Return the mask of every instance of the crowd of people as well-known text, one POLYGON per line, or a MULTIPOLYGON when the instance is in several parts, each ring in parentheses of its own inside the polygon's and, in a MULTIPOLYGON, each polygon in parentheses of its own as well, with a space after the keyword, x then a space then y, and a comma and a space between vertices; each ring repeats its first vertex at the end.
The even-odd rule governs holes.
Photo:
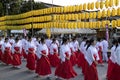
POLYGON ((56 80, 68 80, 77 76, 77 74, 74 69, 74 68, 72 67, 77 66, 82 68, 82 72, 84 76, 84 80, 98 80, 98 75, 96 66, 99 64, 103 66, 104 66, 103 62, 107 62, 108 64, 108 69, 106 75, 107 80, 120 80, 120 75, 119 77, 120 69, 120 38, 117 40, 113 40, 113 45, 111 49, 111 55, 109 59, 107 55, 108 47, 108 41, 104 38, 102 39, 98 38, 97 40, 93 38, 89 39, 86 37, 85 36, 79 46, 79 42, 77 41, 77 37, 69 38, 67 36, 62 38, 62 41, 60 42, 55 38, 50 39, 48 38, 37 38, 29 36, 28 37, 20 38, 19 36, 15 37, 11 36, 10 38, 6 37, 0 36, 0 59, 1 63, 7 65, 11 65, 15 68, 21 68, 22 60, 22 59, 26 60, 26 67, 31 71, 33 71, 38 75, 35 77, 40 78, 49 78, 50 80, 51 68, 51 67, 55 67, 55 74, 56 80))

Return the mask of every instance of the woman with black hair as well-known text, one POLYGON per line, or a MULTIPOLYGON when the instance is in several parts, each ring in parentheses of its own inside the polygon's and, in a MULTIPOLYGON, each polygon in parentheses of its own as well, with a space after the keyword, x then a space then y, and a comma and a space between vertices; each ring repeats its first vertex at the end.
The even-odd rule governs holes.
POLYGON ((21 58, 22 46, 20 42, 19 43, 19 38, 17 37, 16 36, 15 43, 13 43, 12 48, 12 54, 13 58, 12 63, 13 67, 20 68, 21 62, 21 58))
POLYGON ((6 38, 5 39, 5 40, 2 46, 2 54, 3 52, 2 57, 2 62, 8 65, 11 64, 12 64, 12 58, 11 49, 11 45, 8 40, 10 39, 6 38))
POLYGON ((43 38, 41 38, 41 42, 37 49, 37 55, 38 61, 37 59, 36 73, 38 74, 37 77, 44 77, 42 78, 47 77, 48 77, 48 79, 51 73, 50 62, 48 56, 49 52, 48 54, 48 48, 46 44, 45 43, 45 39, 43 38))
POLYGON ((115 58, 115 63, 113 69, 111 73, 112 74, 108 76, 108 80, 120 80, 120 37, 118 40, 118 45, 116 49, 115 47, 116 50, 114 52, 115 56, 114 54, 115 58), (110 76, 110 77, 109 78, 109 76, 110 76))
POLYGON ((87 62, 86 63, 85 68, 86 66, 85 73, 85 80, 98 80, 98 75, 96 66, 97 64, 97 60, 98 62, 99 58, 97 50, 95 46, 96 45, 96 41, 94 39, 90 39, 89 42, 89 43, 86 48, 86 53, 85 58, 87 62))
POLYGON ((28 38, 28 43, 27 41, 26 48, 27 58, 27 62, 26 66, 29 70, 34 71, 36 68, 36 46, 34 42, 32 41, 32 37, 30 35, 28 38))
POLYGON ((57 67, 59 65, 60 61, 58 53, 58 48, 55 37, 52 41, 50 48, 50 53, 49 57, 50 61, 52 67, 57 67))
MULTIPOLYGON (((55 71, 55 76, 56 76, 60 78, 67 79, 73 78, 77 75, 73 68, 70 60, 71 54, 70 47, 68 45, 68 39, 64 38, 63 37, 63 42, 60 48, 60 56, 61 62, 58 66, 55 71)), ((57 79, 56 78, 56 80, 57 80, 57 79)))
POLYGON ((111 55, 108 61, 108 65, 107 76, 106 76, 108 80, 115 80, 117 79, 112 79, 112 75, 114 75, 113 72, 116 61, 115 58, 115 53, 118 43, 118 42, 115 38, 112 43, 113 45, 111 49, 111 55))

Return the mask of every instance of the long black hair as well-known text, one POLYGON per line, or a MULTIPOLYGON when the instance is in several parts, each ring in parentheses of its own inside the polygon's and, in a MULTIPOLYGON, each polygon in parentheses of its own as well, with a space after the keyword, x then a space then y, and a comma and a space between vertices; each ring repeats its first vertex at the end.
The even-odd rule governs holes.
POLYGON ((114 49, 116 50, 118 46, 118 40, 114 39, 112 42, 113 46, 114 44, 116 48, 114 49))
POLYGON ((63 37, 62 41, 62 45, 67 42, 68 38, 64 37, 63 37))
POLYGON ((91 46, 94 41, 94 39, 90 39, 86 48, 86 50, 91 46))

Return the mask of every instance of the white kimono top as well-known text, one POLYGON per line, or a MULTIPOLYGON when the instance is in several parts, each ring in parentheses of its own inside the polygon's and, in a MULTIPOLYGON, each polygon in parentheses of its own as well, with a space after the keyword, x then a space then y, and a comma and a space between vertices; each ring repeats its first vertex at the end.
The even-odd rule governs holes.
POLYGON ((88 49, 87 49, 85 58, 90 66, 91 64, 92 66, 93 61, 96 61, 94 60, 98 61, 99 59, 98 52, 96 48, 96 47, 91 45, 88 49))
POLYGON ((53 55, 55 51, 57 54, 58 52, 58 47, 56 43, 52 43, 50 47, 50 54, 53 55))
POLYGON ((117 64, 120 65, 120 43, 115 52, 115 59, 117 64))
POLYGON ((4 42, 2 45, 2 53, 4 53, 6 47, 9 47, 11 51, 11 44, 8 42, 4 42))

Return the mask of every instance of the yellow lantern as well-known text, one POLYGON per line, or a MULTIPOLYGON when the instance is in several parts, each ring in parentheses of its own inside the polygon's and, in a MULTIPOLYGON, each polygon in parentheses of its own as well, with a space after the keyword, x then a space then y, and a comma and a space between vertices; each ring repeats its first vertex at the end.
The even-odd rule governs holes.
POLYGON ((71 14, 71 20, 75 20, 75 15, 73 14, 71 14))
POLYGON ((100 2, 97 1, 95 4, 96 9, 98 9, 100 6, 100 2))
POLYGON ((85 13, 82 13, 81 15, 81 19, 85 19, 85 13))
POLYGON ((97 28, 99 28, 100 30, 101 26, 101 22, 99 21, 97 21, 97 28))
POLYGON ((88 19, 89 17, 89 13, 85 13, 85 19, 88 19))
POLYGON ((91 8, 91 4, 89 2, 87 5, 87 9, 90 10, 91 8))
POLYGON ((95 30, 96 28, 97 23, 95 22, 93 22, 92 25, 95 30))
POLYGON ((114 0, 114 3, 117 7, 119 4, 119 0, 114 0))
POLYGON ((90 19, 94 18, 93 17, 93 12, 90 12, 90 19))
POLYGON ((110 17, 111 16, 111 12, 109 8, 107 11, 107 16, 110 17))
POLYGON ((106 24, 106 21, 102 21, 102 28, 105 28, 106 24))
POLYGON ((76 5, 76 10, 78 13, 79 9, 79 5, 76 5))
POLYGON ((68 14, 69 18, 68 20, 71 20, 72 18, 71 14, 68 14))
POLYGON ((93 11, 93 18, 96 19, 96 15, 97 16, 95 11, 94 13, 93 11))
POLYGON ((83 5, 81 3, 79 6, 79 11, 82 11, 83 9, 83 5))
POLYGON ((120 27, 120 20, 117 20, 117 26, 120 27))
POLYGON ((89 28, 89 22, 84 22, 84 27, 82 27, 86 29, 89 28))
POLYGON ((74 14, 75 21, 76 20, 78 20, 78 14, 74 14))
POLYGON ((105 3, 106 8, 110 7, 109 6, 109 2, 110 1, 106 0, 105 3))
POLYGON ((113 20, 112 23, 112 28, 115 28, 116 26, 116 20, 113 20))
POLYGON ((75 12, 76 10, 76 6, 72 6, 72 12, 75 12))
POLYGON ((100 7, 102 10, 104 6, 104 2, 102 0, 100 3, 100 7))
POLYGON ((78 16, 78 20, 81 20, 81 13, 79 13, 78 16))
POLYGON ((106 15, 107 15, 105 10, 103 10, 102 13, 102 17, 106 17, 106 15))
POLYGON ((89 22, 89 28, 92 29, 93 28, 92 23, 93 22, 89 22))
POLYGON ((91 4, 91 8, 93 11, 94 7, 94 2, 92 2, 91 4))
POLYGON ((81 22, 77 22, 77 28, 81 28, 81 22))
POLYGON ((87 6, 85 2, 83 5, 83 10, 86 10, 87 6))
POLYGON ((117 11, 117 16, 120 16, 120 8, 118 8, 117 11))
POLYGON ((117 10, 113 9, 112 10, 112 16, 116 16, 117 14, 117 10))
POLYGON ((99 11, 98 10, 97 18, 99 18, 100 19, 102 15, 103 14, 99 11))
POLYGON ((113 0, 109 0, 109 6, 112 7, 113 5, 113 0))
POLYGON ((84 28, 84 24, 85 26, 84 22, 81 22, 81 28, 84 28))
POLYGON ((72 8, 73 10, 72 6, 69 6, 69 12, 72 12, 73 11, 72 8))

